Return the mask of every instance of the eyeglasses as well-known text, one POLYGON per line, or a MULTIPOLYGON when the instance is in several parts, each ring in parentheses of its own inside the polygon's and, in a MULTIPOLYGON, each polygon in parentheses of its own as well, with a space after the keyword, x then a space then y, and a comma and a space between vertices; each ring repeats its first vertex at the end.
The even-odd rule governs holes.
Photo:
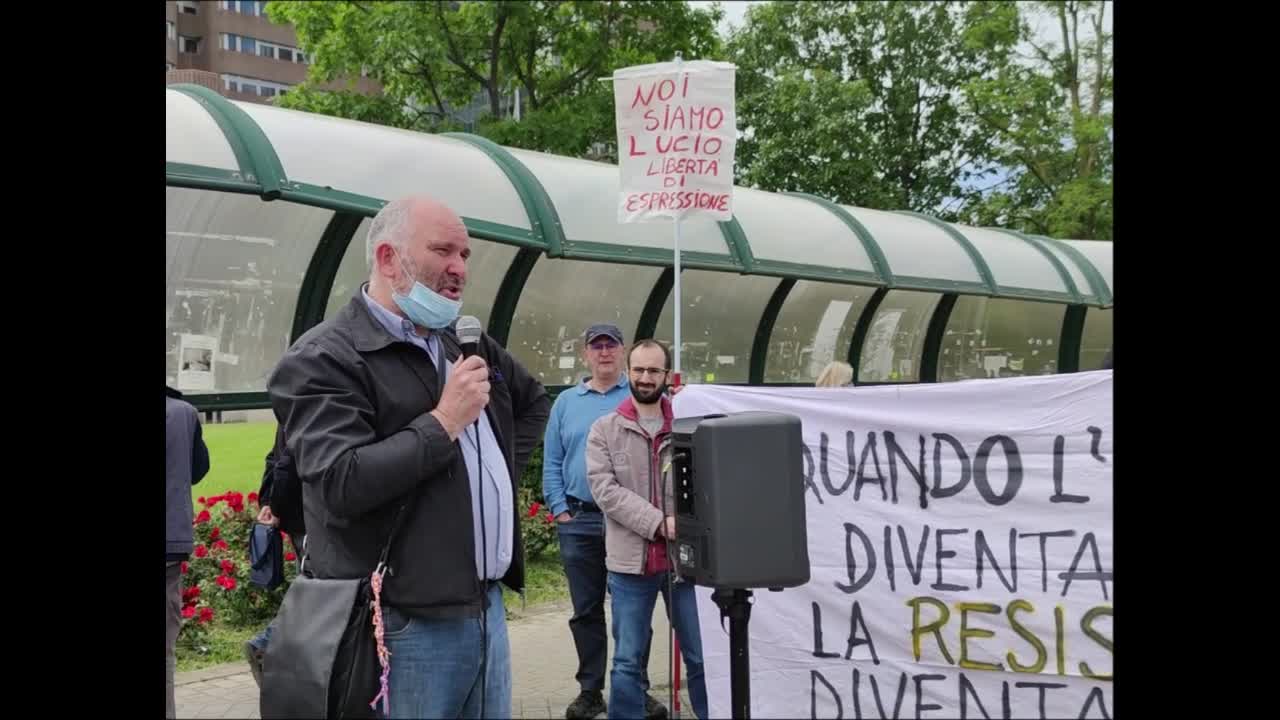
POLYGON ((669 372, 665 369, 661 368, 637 367, 631 367, 630 371, 639 377, 643 377, 646 375, 661 376, 669 372))
POLYGON ((599 351, 610 350, 619 347, 619 343, 611 339, 607 340, 593 342, 588 345, 592 350, 599 351))

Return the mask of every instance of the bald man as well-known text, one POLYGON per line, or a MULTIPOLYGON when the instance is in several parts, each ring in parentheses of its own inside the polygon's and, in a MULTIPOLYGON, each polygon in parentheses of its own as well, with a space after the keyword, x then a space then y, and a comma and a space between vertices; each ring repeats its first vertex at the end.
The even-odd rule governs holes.
MULTIPOLYGON (((525 580, 515 485, 546 424, 551 403, 545 389, 493 339, 483 334, 475 355, 464 359, 451 327, 460 311, 471 250, 466 228, 454 212, 433 199, 414 195, 391 202, 373 220, 366 240, 369 280, 340 312, 298 338, 274 371, 267 388, 304 487, 307 571, 316 578, 359 578, 373 573, 401 506, 405 510, 390 552, 381 595, 386 647, 390 651, 389 704, 377 706, 382 715, 393 718, 511 717, 511 668, 501 584, 522 593, 525 580)), ((269 652, 264 684, 272 679, 269 652)))

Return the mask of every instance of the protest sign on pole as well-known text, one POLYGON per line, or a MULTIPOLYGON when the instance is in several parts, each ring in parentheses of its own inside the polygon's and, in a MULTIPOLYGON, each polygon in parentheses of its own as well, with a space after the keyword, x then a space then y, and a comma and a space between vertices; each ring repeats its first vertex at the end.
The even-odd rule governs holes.
MULTIPOLYGON (((751 712, 756 717, 1041 717, 1106 718, 1113 717, 1113 426, 1111 370, 1071 374, 890 387, 834 388, 774 388, 691 385, 674 398, 676 418, 757 410, 794 414, 802 419, 802 455, 811 581, 800 587, 756 594, 749 627, 751 712)), ((708 587, 696 590, 711 717, 730 716, 730 641, 708 587)))
POLYGON ((700 60, 675 61, 618 69, 613 76, 617 126, 620 181, 618 216, 620 223, 699 219, 728 221, 732 216, 734 154, 736 146, 735 67, 729 63, 700 60))
POLYGON ((675 61, 618 69, 613 75, 619 155, 620 190, 618 201, 619 223, 673 221, 674 283, 674 364, 671 385, 681 385, 681 285, 680 224, 683 219, 727 221, 732 218, 734 152, 736 147, 735 66, 729 63, 701 60, 686 62, 677 54, 675 61))

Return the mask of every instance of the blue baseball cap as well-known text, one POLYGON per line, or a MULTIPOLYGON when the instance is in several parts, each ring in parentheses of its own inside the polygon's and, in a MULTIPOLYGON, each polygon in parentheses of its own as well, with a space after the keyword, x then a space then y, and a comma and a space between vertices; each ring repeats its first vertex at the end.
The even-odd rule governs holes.
POLYGON ((616 325, 605 323, 599 323, 589 326, 583 336, 585 342, 589 343, 601 336, 606 336, 611 338, 620 344, 624 344, 623 336, 621 331, 616 325))

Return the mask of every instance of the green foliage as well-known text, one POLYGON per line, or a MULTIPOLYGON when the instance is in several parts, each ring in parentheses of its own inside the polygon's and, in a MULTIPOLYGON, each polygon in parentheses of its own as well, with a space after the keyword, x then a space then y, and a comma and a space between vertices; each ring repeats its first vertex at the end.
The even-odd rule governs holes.
POLYGON ((532 561, 540 558, 549 550, 557 546, 557 532, 554 520, 549 511, 540 502, 541 491, 533 491, 522 486, 519 490, 518 507, 521 511, 521 528, 527 561, 532 561))
POLYGON ((1112 235, 1112 38, 1103 21, 1111 3, 1078 0, 1049 2, 771 2, 750 7, 744 24, 723 43, 715 31, 721 9, 697 10, 685 2, 632 1, 271 2, 267 11, 272 20, 292 23, 312 62, 306 81, 278 101, 282 106, 429 132, 461 129, 460 111, 475 112, 465 127, 504 145, 613 162, 617 155, 611 86, 596 80, 621 67, 667 60, 680 51, 686 58, 729 59, 738 66, 737 181, 765 190, 802 190, 865 208, 921 210, 953 221, 1009 227, 1062 237, 1109 240, 1112 235), (364 74, 382 84, 383 95, 370 97, 356 93, 353 79, 364 74), (517 87, 522 95, 522 120, 514 121, 510 103, 517 87), (1054 29, 1052 43, 1034 27, 1035 21, 1054 29))
POLYGON ((719 49, 715 28, 721 9, 698 10, 683 2, 636 1, 582 2, 271 2, 266 10, 273 21, 293 23, 301 45, 313 60, 306 81, 280 101, 286 107, 432 132, 459 128, 450 111, 468 107, 479 95, 486 103, 474 131, 502 144, 569 155, 611 159, 614 130, 611 88, 596 79, 610 75, 615 68, 670 59, 678 51, 689 57, 713 57, 719 49), (352 79, 363 73, 381 83, 384 93, 382 97, 364 98, 354 91, 352 79), (506 107, 517 86, 522 92, 522 123, 512 122, 506 107))
MULTIPOLYGON (((1059 237, 1111 240, 1113 221, 1112 177, 1113 77, 1112 35, 1103 29, 1110 2, 1051 2, 1028 4, 1017 24, 1018 38, 1032 50, 1028 57, 1004 64, 994 76, 972 81, 965 88, 971 113, 995 140, 995 159, 1010 172, 994 191, 964 209, 968 221, 999 225, 1059 237), (1059 30, 1058 41, 1045 41, 1037 36, 1030 21, 1035 18, 1047 20, 1059 30)), ((1002 3, 975 3, 972 11, 976 18, 1009 13, 1002 3)), ((989 25, 979 23, 971 34, 971 42, 981 42, 989 25)))
MULTIPOLYGON (((966 16, 962 4, 926 2, 775 3, 750 8, 744 26, 729 40, 730 54, 739 68, 739 123, 745 135, 738 145, 739 181, 768 190, 801 190, 837 201, 871 208, 934 211, 945 199, 963 195, 965 182, 993 171, 985 161, 992 155, 990 135, 963 114, 957 90, 970 81, 989 76, 1007 54, 1007 42, 974 42, 964 31, 966 16)), ((978 37, 1001 38, 993 28, 978 37)))

